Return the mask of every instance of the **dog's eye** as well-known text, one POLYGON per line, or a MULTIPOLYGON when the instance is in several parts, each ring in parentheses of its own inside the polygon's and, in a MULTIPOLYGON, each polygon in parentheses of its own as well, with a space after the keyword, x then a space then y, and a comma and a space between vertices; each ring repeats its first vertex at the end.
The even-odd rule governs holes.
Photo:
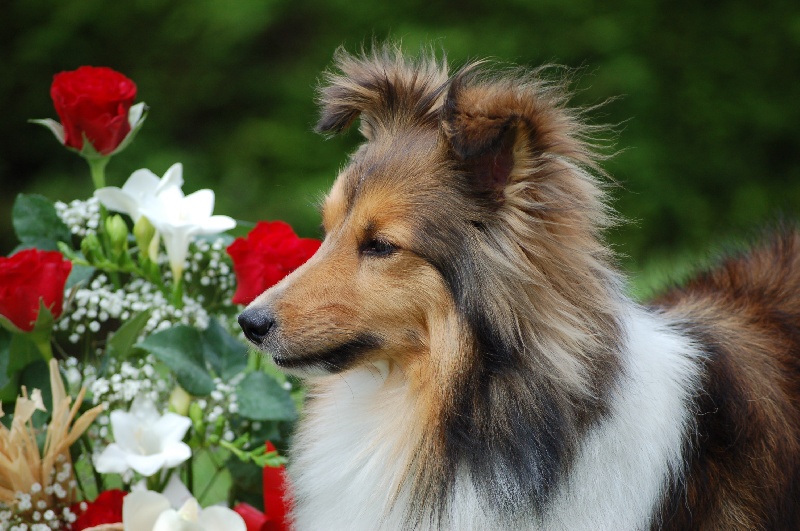
POLYGON ((361 247, 361 253, 368 256, 385 257, 395 253, 398 249, 395 245, 385 240, 375 238, 367 241, 361 247))

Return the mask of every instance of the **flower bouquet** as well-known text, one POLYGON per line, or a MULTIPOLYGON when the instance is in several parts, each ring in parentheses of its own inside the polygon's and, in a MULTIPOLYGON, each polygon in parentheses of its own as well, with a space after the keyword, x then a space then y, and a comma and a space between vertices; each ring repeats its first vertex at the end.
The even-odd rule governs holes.
POLYGON ((209 189, 184 195, 183 167, 177 162, 160 178, 145 168, 133 172, 121 187, 106 185, 107 163, 133 140, 148 115, 144 103, 135 103, 136 85, 126 76, 107 68, 84 67, 56 75, 50 92, 60 120, 32 120, 49 128, 60 143, 86 159, 95 188, 94 196, 67 204, 32 195, 20 195, 13 204, 13 225, 21 244, 9 257, 0 257, 0 394, 3 408, 0 429, 0 530, 121 529, 137 531, 195 529, 224 531, 286 528, 287 497, 281 449, 296 417, 303 390, 249 350, 240 338, 235 318, 243 305, 307 260, 319 246, 318 240, 298 238, 285 222, 258 222, 244 238, 229 233, 242 223, 213 212, 215 194, 209 189))

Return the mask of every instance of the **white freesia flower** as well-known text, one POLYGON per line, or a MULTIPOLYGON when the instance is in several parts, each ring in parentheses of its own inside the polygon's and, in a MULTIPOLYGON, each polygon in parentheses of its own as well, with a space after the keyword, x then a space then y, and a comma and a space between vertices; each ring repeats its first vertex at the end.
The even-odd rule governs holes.
POLYGON ((180 190, 183 184, 182 169, 182 163, 174 163, 166 172, 160 180, 154 173, 147 169, 139 169, 132 173, 122 188, 116 187, 104 187, 95 191, 94 195, 107 209, 122 212, 130 216, 134 222, 138 221, 146 207, 155 200, 158 195, 170 189, 180 190))
POLYGON ((115 440, 100 454, 95 457, 94 462, 96 470, 101 473, 123 473, 130 469, 148 477, 163 469, 172 468, 185 461, 191 456, 191 449, 182 440, 191 425, 189 418, 170 412, 160 416, 151 400, 140 396, 134 399, 129 412, 117 410, 111 412, 110 418, 115 440))
POLYGON ((215 197, 213 191, 208 189, 199 190, 187 196, 177 187, 170 187, 159 192, 154 201, 148 202, 142 213, 162 236, 176 282, 181 276, 190 241, 196 235, 206 235, 219 233, 234 228, 236 223, 232 218, 222 215, 212 215, 215 197))
POLYGON ((125 496, 123 503, 123 523, 125 531, 246 531, 246 525, 241 516, 226 507, 216 506, 201 509, 194 498, 188 499, 179 510, 173 509, 165 496, 151 491, 135 491, 125 496))

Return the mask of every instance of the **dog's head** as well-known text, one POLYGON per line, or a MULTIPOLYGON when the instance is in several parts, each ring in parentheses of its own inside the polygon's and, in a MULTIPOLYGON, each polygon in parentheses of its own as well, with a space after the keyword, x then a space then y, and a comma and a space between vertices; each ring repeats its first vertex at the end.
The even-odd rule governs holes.
MULTIPOLYGON (((390 45, 357 57, 338 52, 336 71, 328 75, 320 94, 322 113, 316 129, 325 134, 341 133, 360 117, 360 130, 366 141, 357 149, 339 175, 323 204, 324 243, 308 262, 258 298, 239 317, 248 339, 271 354, 278 365, 300 375, 335 373, 373 360, 386 360, 412 373, 422 364, 441 373, 462 371, 464 363, 507 365, 531 347, 528 331, 538 327, 533 343, 554 334, 561 338, 552 355, 565 351, 564 342, 590 340, 599 336, 583 313, 596 311, 599 276, 594 274, 604 267, 605 250, 595 236, 607 219, 600 190, 589 170, 596 160, 577 130, 577 116, 564 107, 563 91, 531 74, 489 75, 482 63, 474 63, 449 76, 446 65, 430 57, 410 61, 390 45), (467 359, 466 351, 480 352, 481 360, 467 359)), ((558 368, 568 378, 583 379, 574 359, 558 368)))

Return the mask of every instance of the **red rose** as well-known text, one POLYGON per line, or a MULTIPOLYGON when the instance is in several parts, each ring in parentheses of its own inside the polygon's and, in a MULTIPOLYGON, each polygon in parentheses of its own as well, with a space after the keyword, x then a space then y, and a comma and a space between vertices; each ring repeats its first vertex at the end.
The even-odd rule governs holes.
MULTIPOLYGON (((286 474, 285 466, 273 467, 266 466, 263 470, 262 476, 265 513, 267 517, 267 522, 263 531, 285 531, 289 529, 288 516, 291 508, 289 500, 287 499, 288 491, 288 480, 286 474)), ((267 452, 271 452, 276 450, 273 444, 267 440, 266 445, 267 452)))
POLYGON ((65 144, 80 151, 83 147, 83 137, 86 136, 96 151, 104 155, 111 153, 123 140, 131 130, 128 114, 136 95, 136 85, 125 76, 109 68, 101 67, 83 66, 74 71, 64 72, 55 75, 51 88, 51 96, 65 132, 65 144))
POLYGON ((111 524, 123 522, 122 512, 123 500, 127 493, 123 491, 114 489, 102 492, 98 496, 94 501, 88 503, 85 511, 80 510, 81 503, 75 504, 71 507, 72 512, 78 516, 77 520, 71 524, 71 531, 79 531, 104 524, 111 524))
MULTIPOLYGON (((290 503, 287 498, 288 482, 284 466, 274 467, 266 466, 263 470, 263 490, 265 511, 262 512, 246 503, 239 503, 233 508, 245 521, 247 531, 286 531, 290 529, 288 518, 290 510, 290 503)), ((268 452, 275 451, 275 446, 267 440, 266 447, 268 452)))
POLYGON ((315 253, 321 244, 319 240, 298 237, 287 223, 280 221, 259 222, 245 238, 238 238, 226 249, 233 261, 234 270, 237 278, 237 289, 232 299, 234 303, 246 305, 267 289, 275 284, 304 263, 315 253))
POLYGON ((234 511, 242 517, 245 523, 247 531, 262 531, 267 522, 267 515, 254 507, 246 503, 238 503, 233 508, 234 511))
POLYGON ((43 251, 35 249, 29 249, 18 252, 10 257, 0 257, 0 315, 4 316, 19 328, 25 331, 31 331, 37 319, 41 301, 56 317, 61 315, 65 284, 73 265, 57 251, 43 251))

